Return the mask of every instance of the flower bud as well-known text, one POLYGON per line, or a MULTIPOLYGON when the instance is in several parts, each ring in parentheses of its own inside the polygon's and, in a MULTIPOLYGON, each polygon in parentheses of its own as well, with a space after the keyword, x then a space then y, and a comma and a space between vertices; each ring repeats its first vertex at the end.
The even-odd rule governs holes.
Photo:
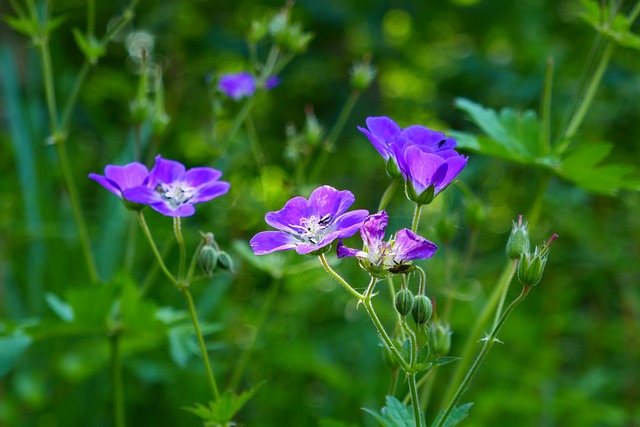
POLYGON ((217 267, 218 265, 218 259, 219 259, 217 250, 212 246, 203 246, 199 254, 198 259, 198 263, 203 271, 207 276, 211 276, 217 267))
POLYGON ((426 323, 431 317, 433 309, 431 300, 425 295, 418 295, 414 297, 414 302, 412 310, 412 316, 416 324, 421 325, 426 323))
POLYGON ((529 252, 530 245, 528 231, 527 229, 528 223, 524 221, 522 215, 519 215, 517 224, 514 220, 511 233, 506 246, 506 254, 511 259, 519 259, 524 254, 529 252))
POLYGON ((217 262, 217 266, 224 270, 234 273, 234 268, 233 261, 231 257, 227 252, 221 251, 218 254, 217 262))
POLYGON ((374 79, 376 74, 376 69, 372 66, 367 58, 365 58, 365 61, 356 63, 353 66, 350 72, 351 77, 350 82, 354 90, 359 91, 364 91, 370 86, 374 79))
POLYGON ((541 249, 540 247, 536 247, 533 253, 527 252, 523 253, 518 266, 517 274, 521 283, 526 286, 534 286, 538 284, 542 277, 547 260, 548 250, 541 249))
POLYGON ((387 160, 386 167, 386 171, 388 175, 392 178, 403 178, 403 177, 395 160, 391 157, 387 160))
POLYGON ((306 120, 305 125, 303 130, 304 134, 306 140, 309 145, 314 147, 318 145, 321 141, 324 135, 324 130, 322 126, 318 121, 315 115, 312 107, 306 107, 305 110, 306 120))
POLYGON ((267 22, 258 20, 256 20, 251 23, 251 26, 247 37, 249 41, 253 43, 257 43, 264 38, 269 30, 269 26, 267 22))
POLYGON ((442 324, 438 322, 434 322, 429 330, 429 340, 431 348, 434 354, 441 356, 445 356, 449 353, 451 345, 451 331, 448 324, 442 324))
POLYGON ((406 316, 412 310, 414 302, 414 296, 409 289, 402 289, 395 295, 395 299, 394 301, 396 309, 401 316, 406 316))

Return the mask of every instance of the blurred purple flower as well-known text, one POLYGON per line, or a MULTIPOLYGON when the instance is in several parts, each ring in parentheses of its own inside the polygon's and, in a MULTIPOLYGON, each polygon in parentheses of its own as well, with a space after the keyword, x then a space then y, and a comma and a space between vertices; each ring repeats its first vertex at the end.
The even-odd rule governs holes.
MULTIPOLYGON (((218 89, 227 96, 235 100, 239 100, 245 97, 253 96, 258 86, 258 83, 254 75, 246 71, 244 71, 237 73, 230 73, 221 75, 218 84, 218 89)), ((278 85, 280 79, 276 76, 270 76, 264 84, 264 88, 268 90, 278 85)))
POLYGON ((227 193, 230 187, 229 183, 217 179, 223 174, 215 169, 204 167, 199 167, 186 170, 184 165, 176 161, 166 160, 158 155, 154 166, 145 180, 141 185, 124 190, 124 196, 127 200, 141 204, 149 205, 155 210, 167 216, 180 217, 189 216, 195 213, 194 204, 205 202, 227 193))
POLYGON ((357 232, 368 214, 367 210, 356 210, 346 213, 347 209, 354 203, 355 198, 350 191, 339 191, 329 186, 322 186, 313 191, 308 200, 303 197, 295 197, 288 201, 280 211, 266 213, 265 222, 280 231, 265 231, 257 234, 250 240, 250 245, 257 256, 277 251, 295 249, 298 254, 311 254, 324 248, 329 249, 329 245, 336 239, 349 237, 357 232))
POLYGON ((367 128, 358 127, 368 138, 387 163, 387 170, 391 176, 402 177, 407 184, 407 194, 411 200, 424 204, 428 203, 440 192, 449 185, 465 166, 468 159, 454 150, 457 144, 454 139, 446 137, 444 133, 431 130, 424 126, 418 125, 409 126, 403 130, 392 120, 387 117, 370 117, 366 119, 367 128))
POLYGON ((387 242, 383 241, 389 218, 387 212, 383 210, 375 214, 369 216, 365 219, 360 231, 364 246, 363 250, 359 250, 345 247, 340 240, 337 247, 337 254, 339 258, 351 256, 359 258, 361 266, 373 276, 377 278, 384 278, 394 274, 408 272, 412 266, 410 261, 432 257, 438 248, 435 244, 405 228, 398 231, 394 237, 390 238, 387 242))
POLYGON ((129 189, 143 185, 144 180, 146 179, 149 173, 147 167, 137 162, 133 162, 123 166, 113 165, 106 165, 104 172, 104 176, 93 173, 89 173, 89 178, 93 179, 118 197, 127 201, 124 196, 124 192, 129 189))

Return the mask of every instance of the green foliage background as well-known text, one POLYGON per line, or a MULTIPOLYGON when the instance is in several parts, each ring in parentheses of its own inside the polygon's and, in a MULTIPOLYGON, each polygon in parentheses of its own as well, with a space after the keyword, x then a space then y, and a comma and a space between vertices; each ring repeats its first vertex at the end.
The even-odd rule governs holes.
MULTIPOLYGON (((208 73, 239 71, 247 67, 245 35, 252 21, 281 8, 281 1, 176 1, 142 0, 129 30, 142 29, 155 36, 154 58, 163 66, 169 128, 157 147, 164 157, 179 160, 189 167, 207 165, 221 169, 232 186, 229 195, 199 207, 196 215, 184 222, 188 243, 195 248, 199 230, 211 231, 236 260, 236 275, 221 274, 193 286, 199 314, 206 322, 214 367, 226 384, 243 351, 256 341, 240 389, 266 381, 239 415, 240 424, 260 426, 328 426, 377 425, 360 407, 381 408, 390 380, 375 333, 368 320, 314 260, 288 253, 257 259, 248 251, 247 241, 266 227, 264 213, 281 208, 286 200, 323 184, 354 192, 357 206, 374 212, 388 181, 382 160, 358 129, 368 116, 388 115, 402 125, 419 124, 476 135, 482 132, 454 102, 461 96, 492 109, 540 110, 548 57, 554 61, 551 125, 554 136, 566 121, 596 32, 578 17, 585 7, 573 0, 524 0, 520 1, 452 0, 439 2, 360 0, 297 1, 292 15, 315 35, 307 52, 296 57, 280 75, 281 84, 261 97, 252 112, 263 158, 253 156, 245 130, 237 134, 227 153, 219 159, 210 137, 212 109, 205 82, 208 73), (330 129, 349 93, 349 68, 369 53, 378 73, 373 85, 358 101, 328 161, 315 180, 300 182, 287 150, 286 126, 302 129, 309 104, 324 126, 330 129), (271 297, 274 301, 260 330, 263 303, 271 297)), ((554 175, 549 181, 540 218, 533 231, 533 243, 542 243, 552 232, 558 234, 543 281, 512 316, 500 336, 505 345, 496 345, 462 402, 475 402, 465 426, 588 426, 639 425, 640 222, 637 184, 622 185, 613 195, 598 194, 554 175)), ((76 231, 53 148, 44 142, 49 135, 38 57, 29 40, 1 24, 2 91, 0 97, 0 333, 4 334, 0 361, 27 347, 0 383, 0 426, 112 426, 108 343, 101 326, 110 296, 90 291, 76 231), (72 304, 80 321, 65 327, 65 303, 72 304)), ((149 302, 139 302, 134 291, 154 261, 140 232, 128 241, 128 230, 136 225, 118 201, 85 176, 109 163, 132 162, 134 130, 127 110, 138 83, 123 43, 113 43, 92 73, 79 99, 67 145, 103 280, 124 291, 123 302, 131 304, 128 341, 123 344, 127 420, 129 425, 196 426, 199 420, 181 408, 204 400, 208 392, 201 361, 179 316, 183 299, 160 275, 155 280, 149 302), (159 306, 175 308, 176 313, 167 312, 163 323, 151 315, 159 306)), ((469 152, 469 165, 458 179, 473 191, 488 213, 477 231, 477 254, 460 284, 451 322, 454 333, 451 355, 457 355, 469 329, 505 263, 504 248, 512 220, 529 209, 545 167, 469 152)), ((617 47, 584 123, 574 139, 575 146, 612 143, 608 164, 639 166, 640 56, 635 48, 617 47)), ((471 234, 463 190, 454 185, 425 210, 420 233, 440 245, 439 255, 427 263, 430 295, 444 299, 445 270, 456 271, 471 234)), ((52 15, 66 18, 51 39, 56 91, 66 95, 83 60, 70 29, 85 27, 84 3, 62 0, 54 3, 52 15)), ((393 227, 409 227, 413 210, 398 191, 388 208, 393 227)), ((453 366, 441 367, 426 414, 432 420, 453 366)), ((99 35, 125 3, 97 2, 97 31, 99 35)), ((171 220, 151 214, 147 215, 159 243, 171 238, 171 220)), ((366 275, 349 261, 333 263, 353 283, 366 282, 366 275)), ((585 160, 574 167, 587 177, 596 167, 585 160)), ((224 111, 231 119, 240 106, 229 101, 224 111)), ((3 1, 0 14, 14 13, 3 1)), ((178 251, 168 248, 169 265, 178 251)), ((321 154, 317 147, 310 164, 321 154)))

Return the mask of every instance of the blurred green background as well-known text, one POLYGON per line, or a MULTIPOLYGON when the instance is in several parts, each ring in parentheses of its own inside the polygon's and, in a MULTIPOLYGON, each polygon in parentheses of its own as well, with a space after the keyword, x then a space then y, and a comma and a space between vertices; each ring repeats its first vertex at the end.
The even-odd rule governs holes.
MULTIPOLYGON (((208 342, 216 371, 225 385, 244 350, 254 345, 239 389, 265 382, 237 418, 240 424, 260 426, 376 426, 376 421, 359 408, 381 408, 390 380, 374 330, 365 314, 313 259, 287 252, 255 260, 246 243, 256 232, 267 229, 263 214, 281 208, 289 198, 325 184, 354 192, 357 206, 374 212, 388 181, 382 160, 358 129, 369 116, 388 115, 402 126, 421 123, 434 129, 479 132, 453 101, 462 96, 491 108, 539 109, 548 57, 554 62, 551 126, 555 133, 566 121, 596 34, 579 18, 581 3, 573 0, 524 0, 520 1, 452 0, 438 2, 359 0, 296 1, 291 16, 315 36, 307 51, 295 57, 280 74, 281 84, 259 98, 251 113, 261 154, 251 150, 247 131, 243 127, 220 158, 211 135, 213 109, 206 77, 249 68, 246 34, 252 21, 272 14, 284 5, 277 1, 141 1, 126 32, 146 31, 154 38, 153 61, 162 67, 169 127, 162 137, 151 141, 143 127, 148 153, 155 151, 190 166, 215 166, 232 185, 230 194, 202 206, 184 224, 188 244, 195 248, 199 230, 214 232, 219 243, 234 256, 236 274, 221 273, 192 287, 200 316, 211 324, 208 342), (315 179, 309 175, 323 148, 294 145, 286 128, 304 129, 306 109, 312 108, 323 127, 330 130, 350 92, 349 69, 368 54, 378 73, 371 87, 360 96, 328 160, 315 179), (308 158, 302 181, 294 165, 308 158)), ((543 281, 512 316, 500 335, 503 345, 496 345, 462 401, 475 402, 465 426, 640 426, 640 290, 640 217, 638 192, 620 191, 614 196, 594 195, 554 176, 547 185, 541 216, 531 232, 534 245, 557 233, 543 281)), ((49 130, 38 55, 29 40, 2 23, 0 29, 2 91, 0 95, 0 334, 38 323, 40 333, 0 383, 0 426, 112 426, 107 340, 101 335, 67 335, 45 326, 60 323, 44 298, 89 286, 71 210, 53 148, 45 143, 49 130)), ((459 178, 487 212, 481 224, 468 224, 469 197, 455 184, 425 210, 419 233, 440 245, 439 254, 427 263, 430 295, 443 300, 447 274, 459 289, 450 319, 453 332, 451 355, 458 355, 468 332, 505 263, 504 248, 513 218, 529 211, 541 174, 538 169, 469 152, 470 161, 459 178), (472 261, 463 276, 460 265, 473 233, 477 240, 472 261)), ((123 275, 140 284, 154 261, 141 233, 129 234, 136 225, 128 210, 86 176, 110 163, 132 162, 135 133, 128 109, 139 81, 123 40, 110 44, 105 55, 91 72, 79 98, 67 144, 102 279, 113 284, 123 275)), ((147 341, 137 335, 123 351, 127 424, 131 425, 196 426, 198 419, 180 408, 206 400, 207 386, 197 348, 154 336, 147 341)), ((577 139, 581 143, 613 142, 612 161, 640 167, 640 56, 637 50, 617 47, 577 139)), ((61 0, 54 3, 51 14, 65 18, 51 39, 55 87, 62 104, 83 62, 70 29, 86 27, 85 3, 61 0)), ((149 298, 157 305, 183 309, 182 297, 159 275, 149 298)), ((388 209, 393 228, 409 227, 413 209, 398 190, 388 209)), ((126 2, 97 2, 95 31, 100 35, 126 2)), ((432 419, 454 366, 440 368, 426 417, 432 419)), ((171 220, 151 212, 147 216, 158 242, 171 240, 171 220)), ((368 279, 354 263, 346 260, 332 264, 354 284, 368 279)), ((228 127, 241 104, 225 100, 220 124, 228 127)), ((381 317, 393 319, 387 292, 380 292, 381 317)), ((14 15, 8 2, 0 3, 0 15, 14 15)), ((168 264, 175 266, 176 249, 168 247, 168 264)))

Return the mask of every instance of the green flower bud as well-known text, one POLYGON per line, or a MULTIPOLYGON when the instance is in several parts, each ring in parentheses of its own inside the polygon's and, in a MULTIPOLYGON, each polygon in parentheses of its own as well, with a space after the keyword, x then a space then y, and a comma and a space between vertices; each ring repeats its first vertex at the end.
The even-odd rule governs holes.
POLYGON ((217 266, 224 270, 229 271, 234 274, 234 268, 233 261, 231 257, 227 252, 221 251, 218 254, 217 262, 217 266))
POLYGON ((542 278, 547 261, 550 245, 553 240, 558 237, 557 234, 553 234, 547 243, 543 245, 535 247, 533 254, 529 251, 523 253, 519 263, 517 272, 520 282, 525 286, 534 286, 538 284, 542 278))
POLYGON ((429 340, 431 348, 434 354, 441 356, 445 356, 449 353, 451 345, 451 331, 448 325, 434 322, 429 330, 429 340))
POLYGON ((350 72, 351 77, 350 82, 354 90, 359 91, 364 91, 370 86, 374 79, 376 74, 376 69, 369 62, 370 58, 365 58, 364 62, 359 62, 354 64, 350 72))
POLYGON ((431 300, 425 295, 418 295, 414 297, 414 302, 412 310, 412 316, 416 324, 421 325, 426 323, 431 317, 433 309, 431 300))
POLYGON ((524 221, 522 215, 519 215, 517 224, 514 220, 511 233, 506 246, 506 254, 511 259, 519 259, 524 254, 529 252, 530 246, 528 231, 527 229, 528 223, 524 221))
POLYGON ((219 258, 217 250, 212 246, 203 246, 199 254, 198 259, 198 263, 203 271, 207 276, 211 276, 217 267, 219 258))
POLYGON ((150 104, 146 98, 141 99, 135 99, 130 102, 129 106, 131 118, 132 123, 136 125, 140 125, 145 122, 148 116, 151 109, 150 104))
POLYGON ((310 146, 316 146, 320 143, 324 136, 324 130, 318 121, 316 117, 312 108, 308 107, 309 108, 305 108, 306 122, 303 130, 304 134, 306 140, 310 146))
POLYGON ((253 43, 257 43, 264 38, 269 30, 269 24, 264 21, 260 21, 256 20, 251 23, 251 26, 247 37, 249 41, 253 43))
POLYGON ((395 295, 395 299, 394 301, 396 309, 401 316, 405 316, 410 313, 413 307, 414 301, 414 296, 409 289, 402 289, 395 295))
POLYGON ((396 162, 391 157, 387 160, 386 167, 386 171, 388 175, 392 178, 400 178, 404 179, 402 175, 396 162))

